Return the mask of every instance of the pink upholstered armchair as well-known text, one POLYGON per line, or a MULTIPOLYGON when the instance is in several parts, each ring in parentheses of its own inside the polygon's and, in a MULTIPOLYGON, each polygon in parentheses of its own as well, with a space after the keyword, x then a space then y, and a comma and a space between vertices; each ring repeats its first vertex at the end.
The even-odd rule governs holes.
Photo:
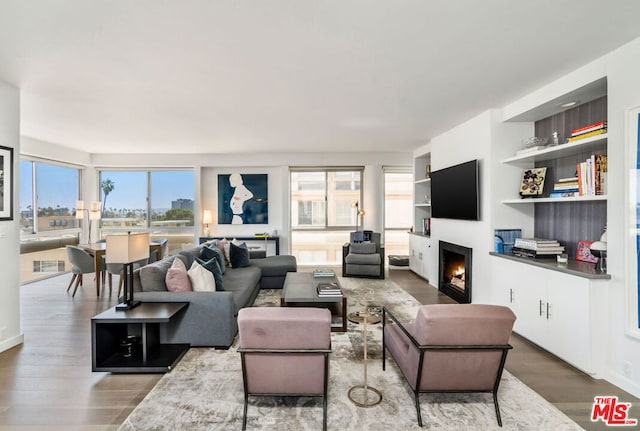
POLYGON ((293 307, 251 307, 241 309, 238 314, 239 342, 238 350, 241 354, 244 388, 244 403, 243 430, 246 430, 248 401, 248 396, 304 396, 323 397, 323 430, 326 430, 329 357, 331 350, 331 314, 329 309, 293 307))
MULTIPOLYGON (((502 426, 497 396, 498 389, 508 350, 512 348, 508 343, 516 317, 510 309, 502 306, 475 304, 437 304, 435 305, 424 305, 419 308, 415 321, 411 323, 401 323, 387 309, 383 307, 383 344, 394 359, 414 393, 418 422, 422 426, 419 398, 419 393, 438 392, 481 392, 492 393, 498 424, 502 426), (387 325, 387 315, 393 323, 387 325)), ((383 371, 386 364, 386 355, 383 347, 383 371)))

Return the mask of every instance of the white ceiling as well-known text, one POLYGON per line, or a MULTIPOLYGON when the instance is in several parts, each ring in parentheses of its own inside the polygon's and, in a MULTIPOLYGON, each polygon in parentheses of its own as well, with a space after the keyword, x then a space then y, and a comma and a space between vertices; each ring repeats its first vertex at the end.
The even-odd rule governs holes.
POLYGON ((506 0, 268 0, 0 0, 0 79, 21 88, 21 132, 25 136, 97 153, 210 153, 320 151, 410 151, 449 128, 489 108, 501 107, 640 35, 640 0, 548 0, 522 1, 506 0))

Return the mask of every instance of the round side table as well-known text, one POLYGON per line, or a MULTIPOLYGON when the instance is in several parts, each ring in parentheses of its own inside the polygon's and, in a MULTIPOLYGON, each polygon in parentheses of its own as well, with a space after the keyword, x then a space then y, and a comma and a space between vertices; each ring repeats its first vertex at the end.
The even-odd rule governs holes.
POLYGON ((382 395, 380 391, 368 385, 367 366, 367 323, 378 323, 381 319, 377 316, 373 316, 366 311, 363 313, 359 313, 359 318, 363 325, 363 339, 364 361, 364 384, 354 386, 349 390, 348 395, 349 399, 356 405, 360 407, 371 407, 380 403, 382 399, 382 395))

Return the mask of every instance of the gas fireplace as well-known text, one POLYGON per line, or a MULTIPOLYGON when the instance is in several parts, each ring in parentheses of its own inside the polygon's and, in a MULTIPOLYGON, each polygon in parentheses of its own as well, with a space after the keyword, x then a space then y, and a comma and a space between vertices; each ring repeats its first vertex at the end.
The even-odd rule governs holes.
POLYGON ((471 303, 472 261, 472 249, 459 245, 450 243, 443 241, 439 241, 439 270, 438 289, 443 293, 460 303, 471 303))

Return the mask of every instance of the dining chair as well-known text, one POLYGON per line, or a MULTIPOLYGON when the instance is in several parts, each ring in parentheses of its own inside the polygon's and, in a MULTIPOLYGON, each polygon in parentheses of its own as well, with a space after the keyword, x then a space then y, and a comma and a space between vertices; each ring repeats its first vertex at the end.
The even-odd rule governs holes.
POLYGON ((80 247, 68 245, 66 247, 67 259, 71 262, 73 275, 67 289, 67 293, 75 282, 74 291, 73 289, 72 297, 74 297, 76 293, 78 286, 82 284, 83 278, 83 274, 91 273, 95 273, 95 266, 94 257, 80 247))

